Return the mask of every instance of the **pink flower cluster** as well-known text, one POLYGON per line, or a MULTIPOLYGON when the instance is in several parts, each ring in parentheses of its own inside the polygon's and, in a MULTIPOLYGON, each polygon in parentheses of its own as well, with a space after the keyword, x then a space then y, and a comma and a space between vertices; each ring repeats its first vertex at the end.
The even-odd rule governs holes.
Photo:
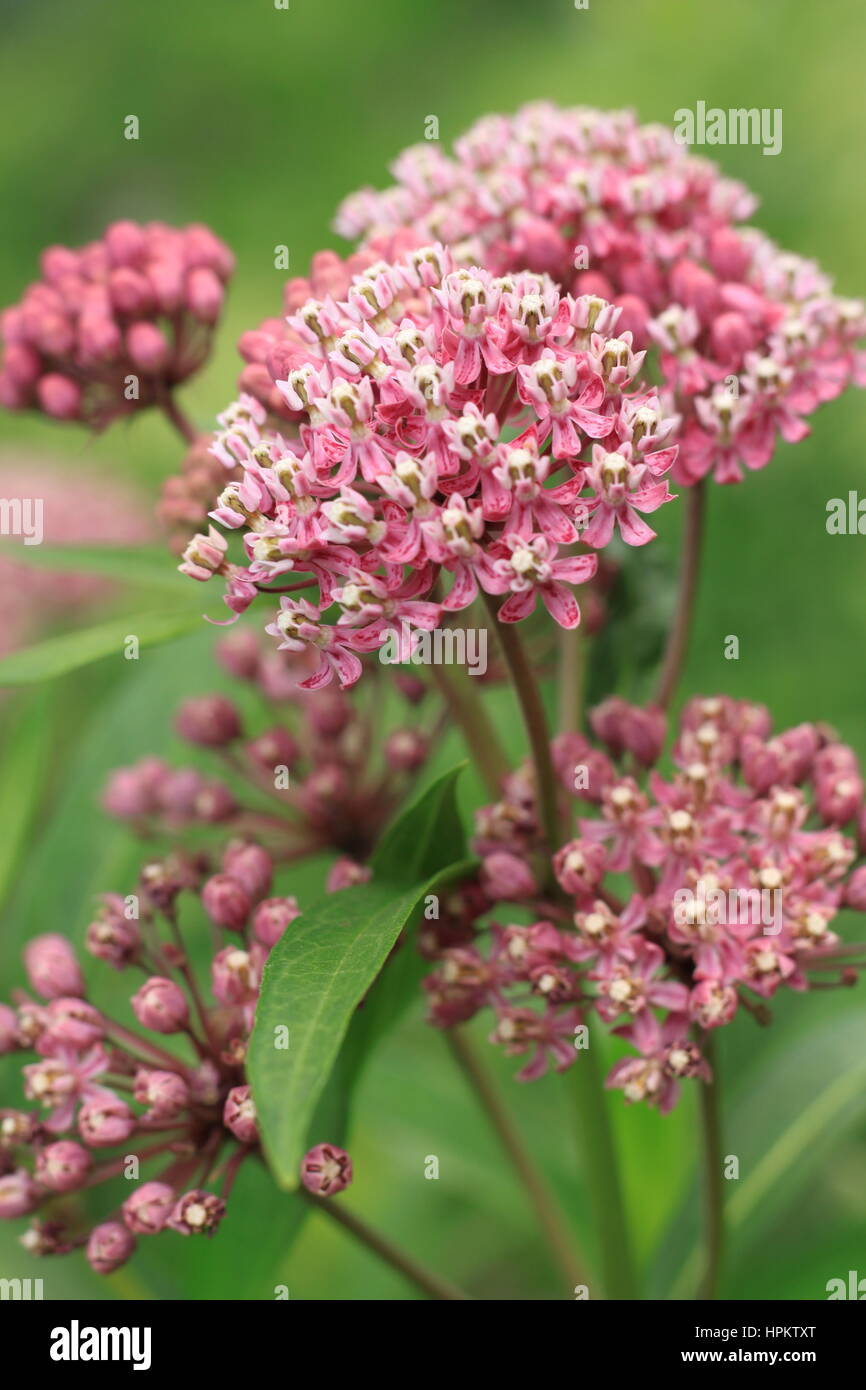
MULTIPOLYGON (((260 1151, 256 1112, 243 1067, 265 958, 300 911, 294 898, 271 896, 272 858, 256 843, 237 841, 226 848, 220 871, 205 880, 203 861, 178 853, 145 866, 134 896, 105 895, 100 913, 86 931, 88 952, 115 969, 144 972, 130 1002, 140 1030, 130 1030, 90 1002, 77 956, 65 937, 50 934, 31 941, 23 953, 30 991, 17 991, 13 1007, 0 1004, 0 1053, 36 1053, 36 1059, 22 1066, 23 1091, 32 1108, 0 1111, 0 1219, 37 1214, 21 1242, 33 1254, 65 1253, 81 1246, 95 1271, 110 1274, 131 1256, 138 1238, 172 1230, 182 1235, 213 1234, 223 1217, 233 1181, 242 1163, 260 1151), (179 898, 196 892, 221 942, 211 960, 210 989, 215 1003, 207 1003, 185 952, 179 921, 179 898), (163 1164, 154 1177, 126 1182, 127 1193, 114 1212, 90 1227, 85 1212, 57 1199, 131 1174, 131 1157, 141 1166, 163 1164), (169 1051, 167 1037, 183 1044, 169 1051)), ((306 1188, 324 1197, 339 1192, 351 1179, 351 1161, 340 1149, 318 1144, 303 1161, 301 1176, 306 1188)))
POLYGON ((725 697, 692 700, 684 709, 672 750, 673 774, 667 779, 655 768, 664 740, 665 716, 612 698, 593 713, 593 729, 607 752, 577 734, 562 735, 552 747, 561 787, 592 809, 552 859, 558 892, 545 882, 532 779, 523 772, 509 777, 502 801, 479 812, 475 848, 482 857, 479 885, 456 901, 426 947, 438 953, 437 971, 426 981, 432 1022, 449 1027, 490 1006, 497 1017, 492 1039, 512 1054, 530 1054, 520 1078, 537 1078, 551 1059, 560 1070, 577 1061, 593 1014, 638 1053, 616 1063, 607 1080, 631 1101, 643 1099, 667 1111, 676 1099, 681 1078, 709 1075, 701 1044, 709 1030, 729 1023, 741 1007, 765 1019, 767 1001, 782 987, 805 991, 823 971, 824 983, 851 984, 863 946, 845 946, 831 925, 842 907, 866 911, 866 817, 863 779, 853 752, 818 726, 804 725, 773 735, 767 709, 725 697), (503 903, 519 904, 530 917, 529 925, 501 923, 503 903))
POLYGON ((445 248, 422 247, 394 265, 379 264, 353 279, 344 301, 309 301, 288 322, 306 345, 277 387, 300 421, 292 435, 272 431, 260 402, 244 396, 221 417, 213 453, 244 476, 224 489, 211 516, 225 528, 242 531, 247 565, 229 563, 227 539, 214 528, 190 542, 180 570, 200 581, 220 572, 227 580, 226 604, 238 614, 267 586, 293 573, 310 576, 287 587, 317 590, 315 601, 285 593, 269 631, 291 652, 316 651, 320 664, 302 687, 315 690, 336 676, 345 687, 361 675, 360 653, 375 651, 401 625, 429 630, 483 593, 500 598, 499 620, 513 623, 531 614, 539 598, 561 627, 574 628, 581 616, 571 588, 596 574, 597 556, 570 550, 579 539, 596 550, 609 544, 616 527, 630 545, 643 545, 655 535, 643 518, 671 498, 664 476, 677 454, 667 442, 678 421, 664 413, 654 389, 637 384, 644 354, 633 351, 631 333, 616 334, 619 311, 596 297, 562 295, 546 276, 526 273, 495 279, 486 269, 455 269, 445 248))
POLYGON ((232 254, 210 229, 200 224, 177 230, 164 224, 120 221, 110 224, 103 238, 76 250, 60 246, 48 247, 41 256, 42 279, 28 287, 19 304, 4 310, 0 323, 3 352, 0 370, 0 404, 11 410, 35 409, 53 418, 103 429, 113 419, 151 405, 198 370, 207 357, 234 262, 232 254))
POLYGON ((757 203, 743 185, 721 177, 715 164, 691 154, 666 126, 638 124, 631 112, 609 112, 539 103, 523 107, 514 117, 486 116, 455 142, 453 158, 433 142, 405 150, 391 167, 397 184, 381 194, 367 188, 345 200, 335 227, 345 237, 372 239, 373 245, 397 236, 446 242, 460 263, 484 265, 495 276, 527 269, 543 272, 574 295, 597 294, 622 307, 621 328, 632 331, 637 349, 658 346, 666 410, 683 416, 682 448, 674 478, 687 485, 712 472, 719 482, 733 482, 770 461, 778 436, 793 443, 809 432, 804 418, 849 385, 866 383, 866 360, 857 345, 866 332, 863 303, 833 297, 829 280, 815 264, 780 250, 758 230, 741 224, 757 203))

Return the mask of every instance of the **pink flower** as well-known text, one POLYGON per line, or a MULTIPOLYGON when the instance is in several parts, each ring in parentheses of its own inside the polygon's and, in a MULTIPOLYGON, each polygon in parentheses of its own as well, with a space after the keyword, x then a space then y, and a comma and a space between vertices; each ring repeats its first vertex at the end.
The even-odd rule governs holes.
POLYGON ((557 547, 540 534, 526 538, 517 534, 506 534, 490 548, 488 563, 481 577, 483 586, 491 594, 510 594, 498 611, 499 621, 516 622, 527 616, 534 610, 538 593, 550 614, 561 627, 571 630, 580 623, 580 610, 567 585, 583 583, 595 574, 597 566, 597 557, 585 555, 556 559, 557 547))

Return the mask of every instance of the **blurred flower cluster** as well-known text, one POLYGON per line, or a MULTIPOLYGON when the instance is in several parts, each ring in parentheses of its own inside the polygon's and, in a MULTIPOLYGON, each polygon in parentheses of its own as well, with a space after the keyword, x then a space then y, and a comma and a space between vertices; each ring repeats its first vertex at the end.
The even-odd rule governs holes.
POLYGON ((118 417, 165 400, 172 389, 196 372, 206 359, 235 261, 229 249, 203 224, 177 229, 155 222, 141 226, 126 220, 109 225, 102 239, 76 250, 61 246, 48 247, 41 256, 42 279, 27 288, 19 304, 6 309, 0 318, 0 404, 11 410, 35 409, 55 419, 102 428, 118 417))

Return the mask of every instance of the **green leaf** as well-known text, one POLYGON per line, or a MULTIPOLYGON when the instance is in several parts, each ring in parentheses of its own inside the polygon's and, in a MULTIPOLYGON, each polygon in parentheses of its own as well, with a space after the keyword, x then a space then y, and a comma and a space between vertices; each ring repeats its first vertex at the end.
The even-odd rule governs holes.
POLYGON ((19 716, 4 732, 6 746, 3 778, 0 786, 0 908, 5 903, 43 791, 55 729, 52 717, 54 702, 50 691, 44 690, 25 705, 19 716))
POLYGON ((147 547, 77 546, 40 546, 8 545, 0 548, 0 556, 36 568, 54 572, 103 576, 125 583, 167 590, 180 600, 188 598, 191 604, 197 604, 196 591, 192 582, 179 574, 169 554, 163 549, 147 547))
POLYGON ((386 878, 396 884, 414 884, 452 863, 466 857, 466 841, 456 801, 457 781, 466 765, 465 760, 442 775, 403 809, 386 829, 371 858, 371 866, 377 879, 386 878))
POLYGON ((169 609, 116 618, 93 627, 49 638, 35 646, 14 652, 0 661, 0 688, 29 684, 52 679, 111 655, 122 658, 125 641, 130 636, 136 637, 141 649, 185 635, 201 625, 201 615, 188 608, 179 611, 169 609))
POLYGON ((404 890, 386 881, 374 881, 327 895, 302 916, 273 949, 267 961, 249 1054, 249 1070, 266 1152, 279 1182, 290 1191, 297 1186, 299 1162, 306 1150, 309 1125, 357 1008, 381 970, 396 941, 427 895, 469 868, 468 862, 449 867, 420 884, 404 890), (288 1028, 288 1048, 277 1047, 277 1029, 288 1028))

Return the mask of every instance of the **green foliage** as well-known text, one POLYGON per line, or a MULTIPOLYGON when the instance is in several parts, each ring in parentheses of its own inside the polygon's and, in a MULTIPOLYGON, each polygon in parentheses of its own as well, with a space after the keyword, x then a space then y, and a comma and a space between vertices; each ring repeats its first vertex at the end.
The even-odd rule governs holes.
MULTIPOLYGON (((468 861, 456 862, 447 857, 461 850, 453 787, 459 769, 444 776, 402 814, 385 834, 374 862, 374 880, 324 896, 301 915, 272 950, 266 966, 249 1055, 249 1070, 265 1147, 274 1173, 286 1188, 297 1186, 299 1161, 308 1147, 310 1123, 359 1005, 371 989, 374 1023, 364 1019, 347 1043, 347 1074, 340 1082, 355 1080, 367 1052, 382 1030, 397 1017, 399 1002, 405 1000, 406 974, 401 970, 399 990, 389 989, 377 1000, 378 979, 393 948, 427 897, 468 869, 468 861)), ((413 948, 404 941, 403 956, 413 948)))

